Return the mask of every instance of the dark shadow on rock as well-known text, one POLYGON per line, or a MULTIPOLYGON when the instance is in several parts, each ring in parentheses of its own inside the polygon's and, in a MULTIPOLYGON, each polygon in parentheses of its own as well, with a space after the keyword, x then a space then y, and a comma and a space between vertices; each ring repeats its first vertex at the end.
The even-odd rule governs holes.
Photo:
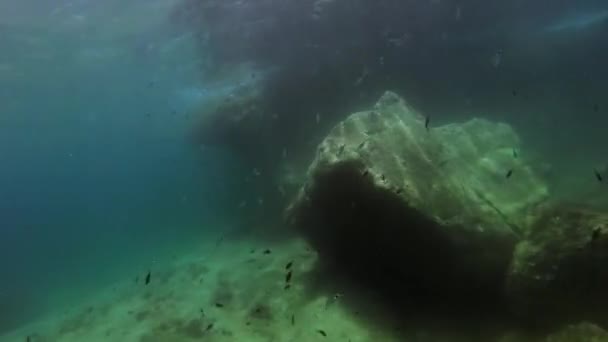
POLYGON ((514 327, 515 323, 509 314, 503 293, 503 283, 509 260, 504 260, 503 267, 480 278, 478 274, 472 273, 462 264, 461 248, 454 248, 454 243, 433 222, 418 212, 403 205, 393 192, 378 190, 371 181, 361 175, 360 166, 345 163, 316 178, 316 191, 309 194, 311 205, 316 207, 306 211, 315 215, 307 217, 298 217, 300 227, 306 227, 304 233, 320 254, 320 262, 314 291, 324 291, 321 279, 328 277, 327 284, 329 291, 336 291, 336 284, 355 296, 344 295, 343 303, 357 316, 374 323, 392 325, 386 329, 395 331, 426 327, 435 331, 458 331, 462 333, 472 333, 479 331, 489 334, 500 332, 500 327, 514 327), (379 317, 367 314, 371 302, 385 313, 379 317), (492 332, 490 327, 495 327, 498 331, 492 332))

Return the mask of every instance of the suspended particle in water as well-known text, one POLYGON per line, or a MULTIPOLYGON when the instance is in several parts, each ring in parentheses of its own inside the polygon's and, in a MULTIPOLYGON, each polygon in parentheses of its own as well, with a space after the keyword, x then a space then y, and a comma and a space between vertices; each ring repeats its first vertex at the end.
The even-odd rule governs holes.
POLYGON ((502 61, 503 52, 500 48, 492 57, 492 59, 491 61, 493 66, 497 68, 498 67, 499 67, 502 61))
POLYGON ((282 153, 282 157, 283 159, 287 158, 287 148, 283 148, 282 153))
POLYGON ((319 124, 321 119, 320 113, 317 113, 316 116, 316 123, 319 124))

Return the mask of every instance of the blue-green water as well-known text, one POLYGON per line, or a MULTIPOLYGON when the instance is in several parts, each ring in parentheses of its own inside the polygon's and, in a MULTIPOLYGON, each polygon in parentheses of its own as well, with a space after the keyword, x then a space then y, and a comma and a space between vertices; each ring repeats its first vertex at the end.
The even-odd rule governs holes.
POLYGON ((231 192, 239 165, 229 154, 217 149, 200 149, 189 140, 193 108, 202 95, 195 92, 201 85, 188 66, 196 61, 188 40, 173 36, 164 21, 166 13, 163 2, 104 3, 84 2, 69 7, 34 1, 19 2, 3 1, 1 5, 0 110, 0 268, 2 272, 0 290, 0 330, 59 306, 126 276, 131 277, 169 254, 177 246, 191 244, 231 220, 222 216, 222 209, 240 200, 231 192), (52 15, 53 8, 64 9, 52 15))
POLYGON ((352 111, 370 107, 383 90, 395 90, 432 119, 433 126, 480 116, 512 124, 527 148, 522 157, 553 164, 546 179, 556 197, 584 202, 605 211, 607 207, 606 180, 598 186, 592 170, 607 167, 606 145, 608 70, 608 6, 599 0, 576 3, 524 2, 481 4, 474 1, 413 1, 405 5, 386 0, 378 10, 387 16, 378 19, 364 10, 371 2, 358 1, 341 16, 330 11, 339 1, 304 1, 305 5, 229 1, 216 13, 199 7, 214 1, 174 0, 84 1, 0 0, 0 334, 85 299, 119 280, 131 278, 232 228, 253 225, 249 211, 254 203, 260 208, 253 217, 278 222, 289 199, 281 198, 272 210, 261 209, 277 192, 270 166, 290 157, 303 171, 314 155, 314 147, 335 123, 352 111), (243 129, 224 141, 221 130, 198 131, 208 107, 226 101, 244 85, 253 87, 276 76, 277 82, 260 102, 272 117, 250 130, 243 129), (385 8, 404 5, 408 11, 388 13, 385 8), (342 19, 325 22, 324 15, 342 19), (370 32, 356 31, 367 24, 370 32), (360 15, 354 23, 345 18, 360 15), (312 11, 300 19, 300 11, 312 11))

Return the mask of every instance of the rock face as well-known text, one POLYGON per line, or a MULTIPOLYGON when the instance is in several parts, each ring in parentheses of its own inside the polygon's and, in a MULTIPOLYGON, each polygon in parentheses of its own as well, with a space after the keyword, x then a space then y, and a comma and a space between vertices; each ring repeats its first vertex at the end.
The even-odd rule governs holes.
POLYGON ((465 123, 433 127, 433 122, 417 114, 397 94, 386 92, 372 110, 353 114, 335 127, 319 146, 317 155, 308 172, 307 181, 287 211, 290 221, 306 235, 322 255, 380 282, 389 282, 401 292, 407 292, 418 298, 451 299, 479 298, 503 293, 504 279, 515 245, 531 218, 530 210, 547 197, 547 188, 517 154, 519 139, 509 126, 476 119, 465 123))
POLYGON ((605 317, 608 306, 608 293, 606 289, 608 280, 608 215, 586 209, 563 205, 558 205, 545 209, 526 235, 524 240, 517 245, 507 279, 507 290, 513 310, 528 321, 538 324, 550 322, 588 320, 604 324, 608 323, 605 317))
POLYGON ((598 342, 604 342, 608 341, 608 332, 593 324, 585 322, 579 324, 566 326, 562 330, 550 335, 546 338, 545 342, 571 342, 575 341, 598 342))

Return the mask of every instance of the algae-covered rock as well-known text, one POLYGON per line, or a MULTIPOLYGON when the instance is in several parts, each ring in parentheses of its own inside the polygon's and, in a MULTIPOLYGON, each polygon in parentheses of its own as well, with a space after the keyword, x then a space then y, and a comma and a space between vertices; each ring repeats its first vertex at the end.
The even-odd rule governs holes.
POLYGON ((573 325, 569 325, 557 332, 548 336, 545 341, 550 342, 608 342, 608 332, 596 325, 586 322, 573 325))
POLYGON ((547 208, 541 212, 537 221, 531 227, 524 240, 517 245, 507 279, 507 289, 514 312, 530 321, 540 323, 586 319, 596 322, 607 323, 608 305, 608 267, 608 214, 566 205, 556 205, 547 208))
POLYGON ((518 155, 519 139, 508 125, 476 119, 464 123, 433 127, 433 123, 415 112, 397 95, 387 92, 372 110, 353 114, 335 127, 319 146, 317 155, 309 169, 307 182, 287 211, 292 222, 307 236, 320 252, 357 269, 387 274, 407 290, 435 295, 439 293, 455 296, 462 294, 477 295, 502 292, 504 277, 515 244, 528 221, 528 211, 547 196, 547 188, 518 155))

